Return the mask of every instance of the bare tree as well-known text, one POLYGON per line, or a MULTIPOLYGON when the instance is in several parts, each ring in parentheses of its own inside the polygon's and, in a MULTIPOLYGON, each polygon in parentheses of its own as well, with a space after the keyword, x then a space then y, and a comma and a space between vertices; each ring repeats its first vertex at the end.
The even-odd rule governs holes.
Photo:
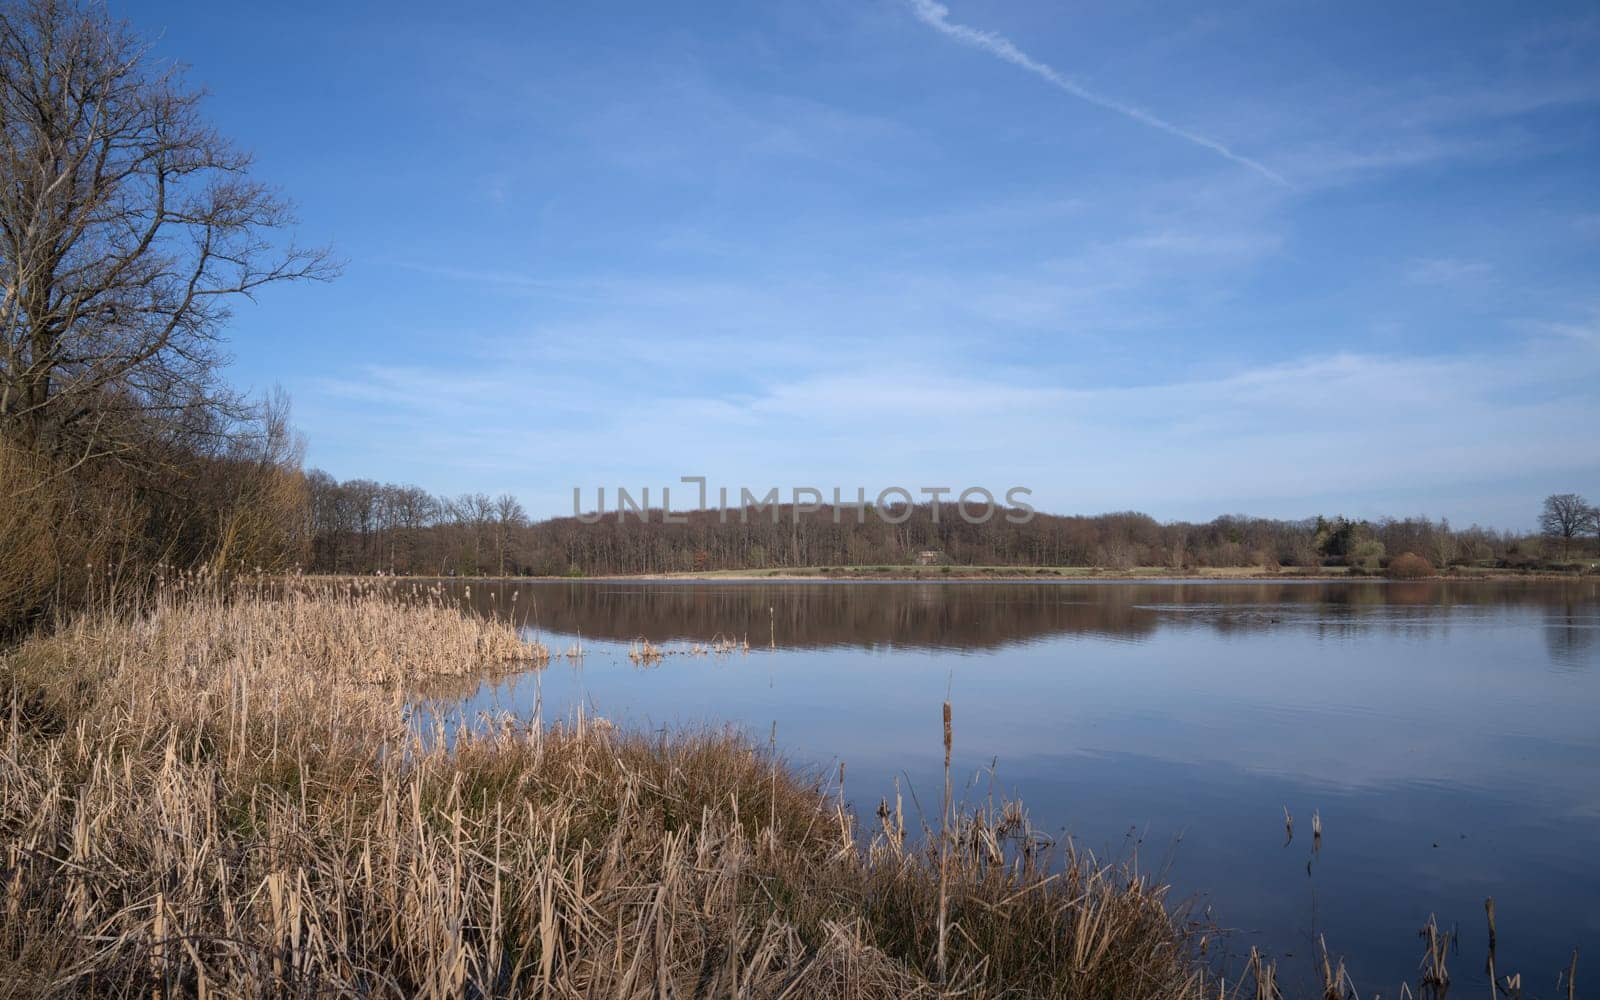
POLYGON ((302 469, 304 442, 291 428, 289 397, 280 389, 273 392, 262 407, 260 425, 254 432, 234 434, 226 443, 226 449, 216 462, 217 466, 195 492, 212 523, 212 567, 279 571, 301 562, 309 552, 310 537, 303 530, 311 496, 302 469))
POLYGON ((507 569, 507 552, 511 542, 513 530, 523 528, 527 523, 527 514, 518 500, 512 494, 502 494, 495 499, 494 508, 496 527, 496 541, 498 560, 498 575, 504 577, 507 569))
MULTIPOLYGON (((127 455, 138 427, 185 423, 186 415, 243 408, 219 380, 219 335, 233 301, 273 282, 333 277, 338 266, 324 249, 303 249, 277 235, 294 222, 289 205, 274 190, 250 178, 251 158, 212 129, 199 114, 203 92, 185 85, 180 66, 159 67, 142 39, 96 4, 70 0, 16 0, 0 8, 0 305, 0 433, 33 450, 78 462, 102 455, 127 455)), ((204 426, 228 426, 211 418, 204 426)))
POLYGON ((460 536, 460 553, 457 565, 467 574, 476 575, 483 572, 481 553, 494 521, 494 505, 486 493, 464 494, 453 500, 447 501, 446 509, 460 536))
POLYGON ((1539 520, 1541 531, 1546 537, 1561 539, 1562 559, 1566 558, 1571 539, 1587 528, 1593 511, 1581 496, 1569 493, 1547 496, 1539 520))

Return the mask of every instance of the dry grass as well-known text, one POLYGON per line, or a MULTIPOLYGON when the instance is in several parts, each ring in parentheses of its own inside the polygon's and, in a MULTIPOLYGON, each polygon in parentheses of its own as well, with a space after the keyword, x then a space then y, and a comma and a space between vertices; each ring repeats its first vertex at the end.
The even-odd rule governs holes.
POLYGON ((1216 995, 1158 885, 1070 850, 1055 856, 1015 805, 955 813, 946 830, 908 838, 900 807, 879 809, 880 829, 862 836, 837 797, 737 735, 712 733, 648 737, 578 721, 537 729, 506 723, 446 742, 417 738, 400 691, 424 674, 465 672, 545 658, 504 624, 468 619, 421 594, 405 604, 351 591, 164 598, 142 616, 92 618, 18 648, 0 663, 0 994, 18 996, 134 995, 309 996, 1174 997, 1216 995))

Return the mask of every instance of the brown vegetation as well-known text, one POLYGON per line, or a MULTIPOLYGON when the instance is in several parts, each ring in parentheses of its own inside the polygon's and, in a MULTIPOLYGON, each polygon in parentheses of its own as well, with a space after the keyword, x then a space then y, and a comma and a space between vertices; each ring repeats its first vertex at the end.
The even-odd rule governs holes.
POLYGON ((1437 575, 1436 569, 1427 559, 1414 553, 1407 552, 1392 559, 1387 569, 1387 575, 1396 579, 1418 579, 1430 577, 1437 575))
POLYGON ((361 592, 178 598, 173 587, 146 616, 92 616, 53 637, 33 640, 4 658, 0 751, 1 993, 16 995, 144 994, 441 996, 587 995, 1199 997, 1205 981, 1190 939, 1169 913, 1159 886, 1070 850, 1055 864, 1016 806, 961 813, 943 837, 908 831, 900 803, 885 804, 869 845, 838 798, 732 734, 631 735, 580 718, 556 727, 497 725, 453 741, 417 735, 396 682, 426 670, 467 671, 544 655, 501 623, 460 617, 421 593, 404 609, 361 592), (941 858, 948 895, 946 976, 937 963, 941 858))
POLYGON ((111 462, 64 463, 0 435, 0 637, 21 631, 54 612, 70 614, 98 603, 136 598, 146 592, 165 567, 207 568, 215 572, 282 572, 303 564, 309 549, 305 515, 305 479, 299 468, 299 451, 288 426, 286 402, 265 406, 250 424, 238 423, 228 433, 165 452, 158 469, 111 462))
POLYGON ((8 444, 0 437, 0 636, 17 623, 23 623, 64 595, 75 603, 89 596, 102 575, 121 565, 130 540, 130 525, 135 524, 136 505, 129 494, 116 488, 116 476, 64 475, 55 463, 8 444))

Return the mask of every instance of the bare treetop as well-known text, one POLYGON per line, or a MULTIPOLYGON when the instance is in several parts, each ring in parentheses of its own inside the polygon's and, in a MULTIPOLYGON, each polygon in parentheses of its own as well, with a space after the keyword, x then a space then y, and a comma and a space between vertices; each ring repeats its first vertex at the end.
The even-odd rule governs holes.
POLYGON ((299 248, 280 234, 294 221, 290 206, 274 190, 250 177, 251 158, 210 127, 201 114, 203 91, 187 87, 177 66, 157 70, 145 42, 99 7, 52 0, 23 0, 0 7, 0 300, 0 434, 55 455, 115 454, 147 419, 226 412, 231 399, 217 377, 219 336, 233 298, 277 281, 331 278, 338 268, 326 249, 299 248))
POLYGON ((1539 521, 1542 533, 1548 537, 1560 539, 1562 544, 1562 554, 1564 559, 1571 539, 1587 528, 1596 513, 1580 495, 1568 493, 1549 496, 1545 499, 1539 521))

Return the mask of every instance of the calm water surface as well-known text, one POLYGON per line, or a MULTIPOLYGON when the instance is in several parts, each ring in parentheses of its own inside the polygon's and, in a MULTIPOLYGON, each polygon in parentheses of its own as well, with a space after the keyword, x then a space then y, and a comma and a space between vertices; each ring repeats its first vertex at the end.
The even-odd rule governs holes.
POLYGON ((1363 996, 1416 978, 1419 928, 1433 912, 1443 927, 1459 925, 1460 951, 1450 964, 1461 993, 1483 980, 1483 898, 1496 898, 1500 972, 1520 971, 1530 995, 1552 995, 1575 946, 1592 982, 1600 978, 1600 584, 1569 583, 582 583, 476 584, 470 603, 512 617, 559 652, 582 638, 584 660, 481 685, 450 710, 530 714, 539 698, 545 720, 584 710, 642 727, 738 724, 764 743, 775 722, 779 746, 794 762, 830 771, 845 762, 847 798, 867 817, 897 778, 935 814, 942 780, 941 702, 953 702, 957 766, 975 800, 987 796, 991 763, 1003 790, 1024 800, 1037 826, 1164 875, 1231 932, 1229 951, 1261 945, 1281 957, 1292 981, 1310 977, 1316 938, 1347 958, 1363 996), (674 655, 641 670, 626 655, 636 637, 677 650, 721 636, 749 639, 747 655, 674 655), (1311 814, 1325 827, 1320 851, 1312 853, 1311 814), (1284 807, 1296 817, 1294 841, 1285 845, 1284 807))

